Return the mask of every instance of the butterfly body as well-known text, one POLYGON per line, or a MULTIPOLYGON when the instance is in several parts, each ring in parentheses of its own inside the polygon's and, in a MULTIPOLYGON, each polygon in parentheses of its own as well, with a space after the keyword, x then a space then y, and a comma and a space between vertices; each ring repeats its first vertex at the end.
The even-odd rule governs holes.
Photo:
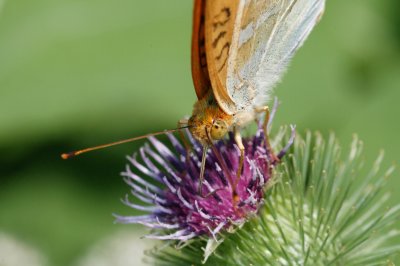
POLYGON ((226 133, 233 130, 233 126, 235 125, 235 121, 234 116, 226 113, 221 109, 210 90, 203 98, 199 100, 194 104, 193 111, 192 115, 188 121, 189 130, 191 131, 192 135, 204 145, 206 145, 211 140, 217 140, 223 138, 226 133))
POLYGON ((213 130, 213 121, 221 122, 226 125, 226 132, 233 131, 238 131, 258 116, 260 110, 265 110, 273 88, 280 80, 294 54, 303 43, 322 15, 326 0, 194 0, 194 9, 192 44, 192 73, 195 90, 199 100, 195 105, 192 116, 188 123, 195 138, 204 143, 217 138, 212 138, 205 133, 205 129, 213 130))
MULTIPOLYGON (((231 182, 233 200, 237 203, 236 185, 240 178, 243 167, 245 150, 240 133, 241 129, 258 116, 261 112, 265 112, 264 126, 265 142, 266 148, 271 152, 267 134, 267 124, 269 116, 267 104, 273 88, 280 80, 294 54, 302 45, 323 14, 325 0, 194 0, 193 26, 191 58, 192 74, 195 91, 198 99, 194 106, 192 115, 189 120, 178 121, 179 127, 172 130, 147 134, 142 136, 62 154, 64 160, 80 154, 95 150, 170 132, 179 131, 188 127, 192 134, 203 146, 203 150, 199 180, 199 194, 203 196, 202 190, 207 152, 209 146, 218 154, 212 141, 222 139, 229 132, 233 132, 234 139, 240 152, 239 166, 237 170, 236 180, 231 182)), ((190 160, 190 152, 187 152, 187 159, 190 160)))
MULTIPOLYGON (((240 130, 259 115, 261 111, 265 111, 266 117, 264 122, 265 134, 269 115, 267 104, 274 87, 280 80, 294 54, 301 46, 321 17, 325 6, 325 0, 194 0, 194 8, 192 42, 192 73, 195 90, 198 100, 194 106, 192 115, 187 124, 193 136, 204 146, 202 164, 200 175, 200 195, 204 174, 206 150, 213 145, 213 141, 221 139, 232 130, 237 145, 240 151, 240 161, 236 181, 240 178, 245 150, 242 141, 240 130)), ((271 148, 266 134, 266 140, 267 150, 271 148)), ((232 184, 234 190, 235 184, 232 184)))
POLYGON ((187 123, 193 136, 203 144, 207 143, 211 140, 218 140, 223 138, 226 134, 226 133, 241 129, 254 120, 259 112, 257 109, 246 110, 238 111, 232 115, 225 112, 219 105, 214 97, 211 90, 205 96, 194 104, 192 115, 187 123), (209 132, 209 136, 207 136, 207 132, 209 132))

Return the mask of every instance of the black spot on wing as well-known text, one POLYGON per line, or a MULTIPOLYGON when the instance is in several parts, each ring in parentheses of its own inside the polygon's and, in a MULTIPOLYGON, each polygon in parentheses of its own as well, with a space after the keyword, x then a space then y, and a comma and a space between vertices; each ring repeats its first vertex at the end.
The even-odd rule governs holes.
POLYGON ((215 38, 212 44, 214 48, 216 48, 218 44, 219 41, 225 36, 227 32, 226 31, 222 31, 218 34, 217 38, 215 38))
POLYGON ((223 60, 223 61, 218 70, 218 72, 222 71, 227 62, 228 56, 229 54, 230 44, 228 41, 222 48, 219 54, 216 58, 217 61, 221 61, 222 58, 223 60))
POLYGON ((226 51, 226 58, 229 52, 230 44, 228 41, 222 48, 218 56, 215 57, 217 58, 215 59, 220 60, 224 54, 225 49, 226 51))
POLYGON ((219 27, 224 25, 229 22, 229 21, 231 17, 231 12, 229 7, 225 7, 221 9, 220 13, 219 13, 214 16, 214 20, 213 25, 214 30, 219 27))

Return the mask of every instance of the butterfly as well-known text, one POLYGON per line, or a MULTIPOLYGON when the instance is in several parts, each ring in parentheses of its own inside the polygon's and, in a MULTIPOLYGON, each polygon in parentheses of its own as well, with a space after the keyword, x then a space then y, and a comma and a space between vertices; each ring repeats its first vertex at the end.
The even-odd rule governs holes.
MULTIPOLYGON (((303 43, 322 16, 325 5, 325 0, 194 0, 194 7, 192 45, 192 77, 198 101, 194 105, 192 116, 187 120, 180 121, 180 125, 188 125, 190 132, 203 146, 203 155, 201 167, 199 188, 200 194, 204 177, 206 153, 213 141, 221 139, 229 132, 233 132, 235 141, 240 150, 240 161, 237 173, 237 180, 242 172, 245 150, 242 141, 240 130, 262 113, 266 112, 265 128, 268 120, 268 110, 267 103, 274 87, 280 80, 294 54, 303 43)), ((265 139, 269 147, 268 138, 265 139)))
MULTIPOLYGON (((280 80, 294 54, 302 45, 323 14, 326 0, 194 0, 192 43, 191 52, 193 83, 198 100, 194 105, 192 116, 188 119, 179 121, 179 127, 175 129, 159 132, 85 149, 62 154, 62 158, 66 159, 87 152, 148 137, 189 128, 191 133, 203 146, 203 151, 199 181, 199 194, 202 195, 202 186, 204 178, 206 155, 209 147, 213 148, 213 142, 222 139, 229 132, 233 132, 235 141, 240 151, 240 158, 236 181, 240 178, 245 153, 240 130, 260 115, 265 112, 264 133, 266 129, 269 114, 267 103, 274 87, 280 80)), ((265 136, 266 144, 270 148, 267 136, 265 136)))

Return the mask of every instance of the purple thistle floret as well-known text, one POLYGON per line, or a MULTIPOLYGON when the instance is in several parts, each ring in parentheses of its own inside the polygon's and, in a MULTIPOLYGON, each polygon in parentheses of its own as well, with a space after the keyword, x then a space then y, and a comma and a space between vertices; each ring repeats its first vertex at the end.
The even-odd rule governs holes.
MULTIPOLYGON (((231 134, 228 139, 216 142, 213 149, 209 150, 207 155, 204 180, 202 191, 203 195, 199 195, 199 179, 202 151, 203 147, 186 131, 192 151, 187 154, 187 149, 171 134, 167 134, 172 147, 171 149, 153 137, 148 138, 153 147, 147 144, 140 149, 140 163, 137 154, 127 158, 130 162, 122 174, 126 183, 130 186, 132 194, 144 204, 134 204, 126 197, 123 201, 127 206, 150 214, 138 216, 116 216, 117 222, 142 224, 154 229, 162 229, 162 234, 153 234, 146 237, 159 239, 184 241, 200 235, 207 235, 213 238, 219 232, 244 223, 247 218, 257 213, 259 207, 262 202, 265 186, 271 178, 273 162, 271 153, 266 147, 263 129, 260 125, 255 136, 242 140, 245 147, 245 156, 242 174, 235 188, 237 196, 235 201, 233 197, 233 189, 239 164, 240 152, 231 134), (132 165, 136 172, 131 170, 132 165), (140 176, 135 173, 140 171, 140 176)), ((282 157, 289 146, 277 155, 282 157)))

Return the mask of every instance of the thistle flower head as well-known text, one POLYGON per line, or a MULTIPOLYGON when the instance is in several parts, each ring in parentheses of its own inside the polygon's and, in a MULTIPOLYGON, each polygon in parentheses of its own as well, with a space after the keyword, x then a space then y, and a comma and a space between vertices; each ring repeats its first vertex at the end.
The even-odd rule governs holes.
POLYGON ((155 229, 150 238, 170 240, 167 245, 149 251, 152 262, 156 265, 195 265, 200 262, 209 265, 391 265, 390 257, 400 250, 398 243, 400 231, 395 229, 400 215, 400 206, 386 207, 389 195, 385 190, 386 180, 394 168, 382 173, 378 168, 384 156, 380 156, 367 175, 362 174, 362 142, 355 138, 347 156, 342 160, 340 146, 332 134, 327 142, 318 132, 314 137, 309 131, 304 138, 298 136, 292 146, 294 134, 287 136, 284 129, 280 130, 271 143, 275 149, 287 144, 277 156, 281 158, 290 148, 289 156, 285 156, 280 164, 272 166, 271 154, 265 144, 264 132, 260 126, 255 136, 244 140, 245 152, 244 169, 239 181, 233 186, 239 163, 239 151, 232 137, 215 143, 214 149, 207 154, 204 188, 205 197, 198 193, 202 146, 187 133, 192 151, 188 153, 182 144, 172 135, 168 135, 171 149, 153 137, 149 139, 152 145, 146 145, 140 149, 140 160, 136 155, 128 158, 130 162, 123 175, 133 195, 144 204, 134 204, 126 198, 124 203, 138 210, 147 211, 148 215, 125 217, 117 215, 117 221, 125 223, 139 223, 155 229), (233 200, 234 187, 239 200, 233 200))
POLYGON ((352 143, 349 154, 342 159, 340 146, 333 134, 327 142, 319 133, 314 135, 308 132, 304 139, 298 135, 289 153, 274 170, 274 177, 279 180, 264 194, 264 203, 259 209, 258 215, 231 234, 221 232, 218 249, 213 249, 212 255, 199 251, 205 246, 209 246, 206 239, 197 238, 178 251, 172 245, 148 251, 155 265, 195 265, 202 261, 207 265, 351 265, 394 265, 391 261, 392 257, 400 251, 400 232, 397 228, 400 215, 400 205, 392 207, 388 206, 389 195, 385 188, 387 178, 394 170, 381 171, 379 167, 384 156, 380 155, 369 173, 363 175, 362 144, 356 137, 352 143))
POLYGON ((192 150, 189 154, 187 150, 172 134, 168 134, 171 149, 152 136, 149 140, 152 146, 146 145, 140 149, 139 158, 136 154, 128 158, 130 163, 122 174, 126 183, 132 188, 131 192, 136 198, 141 200, 143 204, 135 204, 128 200, 128 196, 123 200, 125 204, 135 209, 150 212, 146 215, 126 217, 117 216, 117 222, 143 224, 149 227, 162 230, 146 237, 154 238, 185 241, 200 235, 208 236, 214 238, 221 231, 232 229, 244 223, 248 218, 256 213, 263 199, 264 187, 271 178, 271 155, 265 144, 265 136, 261 125, 255 136, 244 140, 245 152, 244 166, 240 179, 236 180, 236 172, 239 165, 240 151, 236 145, 233 136, 214 144, 213 149, 208 151, 206 162, 202 196, 198 193, 202 151, 202 145, 192 138, 188 130, 186 134, 192 150), (132 169, 132 165, 136 170, 137 174, 132 169))

